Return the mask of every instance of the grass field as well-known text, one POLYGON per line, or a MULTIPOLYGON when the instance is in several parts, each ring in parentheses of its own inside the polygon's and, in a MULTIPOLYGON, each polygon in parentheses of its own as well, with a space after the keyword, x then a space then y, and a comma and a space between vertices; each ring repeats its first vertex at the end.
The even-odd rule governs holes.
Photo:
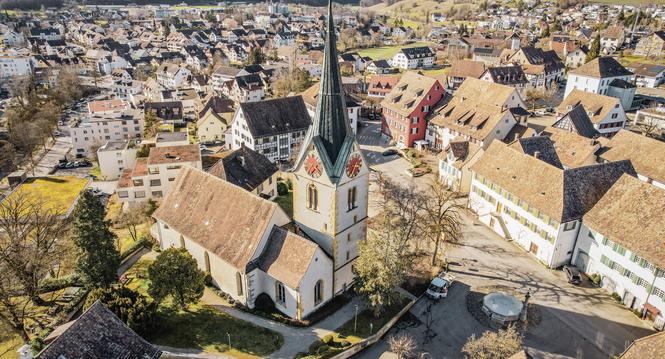
POLYGON ((46 206, 56 211, 60 214, 64 214, 69 210, 87 183, 88 179, 69 176, 54 176, 50 177, 31 178, 27 180, 16 189, 9 197, 21 195, 26 193, 28 197, 46 201, 46 206))
MULTIPOLYGON (((280 348, 283 343, 283 338, 280 334, 267 329, 261 328, 230 316, 209 306, 198 304, 190 306, 186 312, 173 309, 167 300, 159 306, 157 329, 145 337, 152 343, 179 348, 189 348, 198 349, 212 353, 219 353, 238 358, 257 358, 264 357, 280 348), (231 347, 229 343, 227 333, 231 334, 231 347)), ((143 294, 147 294, 149 283, 147 271, 152 260, 140 260, 125 273, 132 279, 126 286, 143 294)))
POLYGON ((662 60, 653 59, 649 59, 644 57, 638 56, 634 56, 630 55, 628 56, 623 56, 618 58, 618 61, 624 65, 629 65, 634 63, 653 64, 663 64, 662 60))
POLYGON ((279 205, 290 218, 293 216, 293 191, 288 191, 290 192, 286 195, 282 196, 278 196, 274 201, 279 205))
POLYGON ((386 59, 390 59, 402 48, 408 48, 422 46, 429 46, 433 44, 426 42, 417 42, 412 44, 404 45, 388 46, 372 48, 364 49, 358 51, 359 56, 368 56, 375 60, 386 59))
POLYGON ((406 304, 407 300, 403 297, 398 302, 386 308, 382 314, 378 317, 375 317, 372 311, 368 309, 358 313, 356 330, 354 332, 354 319, 350 320, 337 329, 336 332, 342 335, 352 342, 356 342, 367 337, 376 332, 398 313, 406 304))
POLYGON ((444 75, 449 71, 450 67, 444 67, 444 68, 429 70, 418 70, 421 72, 425 75, 428 76, 439 76, 444 75))

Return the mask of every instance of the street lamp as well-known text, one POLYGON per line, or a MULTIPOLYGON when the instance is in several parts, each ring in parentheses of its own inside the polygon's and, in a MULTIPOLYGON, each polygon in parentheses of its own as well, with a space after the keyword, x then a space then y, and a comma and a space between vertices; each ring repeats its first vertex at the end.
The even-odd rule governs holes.
POLYGON ((225 334, 227 335, 229 348, 231 348, 231 340, 230 333, 228 332, 225 334))
POLYGON ((354 333, 358 332, 357 331, 357 322, 358 308, 358 304, 354 305, 355 309, 354 322, 354 333))
POLYGON ((374 334, 373 333, 373 323, 370 323, 370 335, 374 334))

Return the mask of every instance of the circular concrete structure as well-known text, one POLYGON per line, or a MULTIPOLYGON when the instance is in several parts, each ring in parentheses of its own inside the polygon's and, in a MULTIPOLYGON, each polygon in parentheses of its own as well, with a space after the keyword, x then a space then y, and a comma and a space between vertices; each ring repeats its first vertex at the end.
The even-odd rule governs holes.
POLYGON ((491 320, 504 324, 517 321, 523 308, 523 303, 513 296, 503 292, 494 292, 486 295, 483 299, 483 306, 482 308, 483 312, 489 316, 491 320))

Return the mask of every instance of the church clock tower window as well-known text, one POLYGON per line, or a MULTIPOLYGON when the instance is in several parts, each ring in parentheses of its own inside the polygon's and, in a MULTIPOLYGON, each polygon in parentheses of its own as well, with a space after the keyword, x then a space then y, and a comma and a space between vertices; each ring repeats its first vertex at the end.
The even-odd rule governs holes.
POLYGON ((351 188, 349 188, 348 193, 348 210, 350 211, 356 208, 357 207, 356 200, 357 190, 355 186, 351 188))
POLYGON ((318 190, 314 184, 310 184, 307 188, 307 208, 311 210, 318 211, 318 190))

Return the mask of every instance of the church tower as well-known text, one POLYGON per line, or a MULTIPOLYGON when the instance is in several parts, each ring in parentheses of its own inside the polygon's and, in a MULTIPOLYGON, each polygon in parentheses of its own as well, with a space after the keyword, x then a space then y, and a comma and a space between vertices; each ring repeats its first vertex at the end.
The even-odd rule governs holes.
POLYGON ((325 38, 324 60, 316 113, 293 168, 293 217, 300 229, 320 245, 334 260, 333 283, 325 285, 332 285, 333 294, 339 294, 355 281, 351 266, 358 255, 358 243, 366 238, 366 227, 368 203, 369 169, 350 126, 338 63, 335 29, 332 13, 332 3, 329 1, 325 38))

